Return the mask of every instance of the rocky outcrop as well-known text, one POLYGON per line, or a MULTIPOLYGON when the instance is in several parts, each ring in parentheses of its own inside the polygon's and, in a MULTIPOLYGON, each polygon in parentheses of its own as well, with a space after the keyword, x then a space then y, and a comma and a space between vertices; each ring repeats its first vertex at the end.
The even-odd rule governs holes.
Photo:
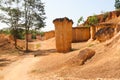
POLYGON ((68 17, 63 17, 65 18, 58 18, 53 21, 55 28, 55 33, 56 47, 57 51, 61 53, 65 53, 71 51, 72 45, 71 46, 72 40, 72 27, 73 21, 72 20, 67 18, 68 17))
MULTIPOLYGON (((0 34, 0 51, 2 51, 7 50, 5 51, 9 50, 12 51, 10 50, 15 49, 14 44, 11 44, 10 37, 10 35, 0 34)), ((3 53, 1 52, 0 52, 1 55, 3 53)))
POLYGON ((47 31, 49 32, 45 32, 43 38, 43 40, 47 40, 51 38, 55 37, 55 31, 47 31))
POLYGON ((72 28, 72 41, 73 43, 77 42, 81 42, 86 41, 90 39, 90 28, 88 27, 76 27, 72 28))
POLYGON ((110 27, 105 27, 103 28, 102 28, 96 32, 95 37, 95 39, 101 42, 105 41, 113 37, 114 35, 114 28, 110 27))
MULTIPOLYGON (((98 19, 98 23, 104 22, 109 20, 112 19, 113 19, 120 16, 120 10, 115 10, 117 11, 106 12, 102 14, 98 15, 96 15, 98 19)), ((91 17, 90 15, 85 22, 84 25, 88 23, 89 23, 88 20, 89 17, 91 17)))
POLYGON ((91 49, 86 48, 86 49, 80 51, 79 54, 70 59, 65 63, 68 65, 83 65, 87 60, 91 58, 95 55, 95 51, 91 49))

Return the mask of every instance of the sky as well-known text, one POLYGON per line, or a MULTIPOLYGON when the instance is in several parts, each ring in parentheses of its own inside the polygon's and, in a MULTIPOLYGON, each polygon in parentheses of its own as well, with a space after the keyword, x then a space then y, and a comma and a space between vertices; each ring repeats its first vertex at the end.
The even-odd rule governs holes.
POLYGON ((100 14, 102 12, 112 11, 115 10, 114 4, 115 0, 43 0, 41 1, 45 3, 45 10, 47 18, 46 21, 46 25, 48 25, 44 27, 46 28, 42 29, 46 31, 53 30, 54 28, 54 24, 51 22, 56 18, 68 17, 68 18, 73 20, 74 24, 72 25, 75 26, 77 25, 78 18, 79 19, 82 15, 85 20, 88 16, 96 14, 100 14))
MULTIPOLYGON (((112 11, 115 10, 114 4, 115 2, 115 0, 42 0, 43 3, 45 3, 45 11, 47 19, 45 20, 46 24, 45 28, 41 29, 44 31, 47 31, 54 30, 54 26, 53 21, 55 18, 59 18, 68 17, 68 18, 73 20, 74 24, 72 25, 75 26, 77 25, 77 21, 82 15, 84 19, 85 20, 88 16, 96 14, 100 14, 102 12, 112 11)), ((2 28, 6 26, 7 25, 1 24, 0 23, 0 28, 2 28)))

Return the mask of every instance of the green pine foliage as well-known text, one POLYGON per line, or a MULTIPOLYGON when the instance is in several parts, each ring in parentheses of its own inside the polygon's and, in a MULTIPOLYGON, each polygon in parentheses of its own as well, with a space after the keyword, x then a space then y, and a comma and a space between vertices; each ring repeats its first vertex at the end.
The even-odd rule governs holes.
POLYGON ((77 26, 82 22, 84 22, 83 16, 82 16, 78 19, 77 26))
MULTIPOLYGON (((29 30, 33 29, 38 30, 45 26, 45 22, 43 21, 47 18, 45 17, 44 4, 41 0, 0 0, 0 12, 1 10, 0 18, 0 22, 7 24, 11 29, 15 40, 15 44, 16 44, 16 40, 18 37, 23 39, 22 35, 24 34, 20 32, 18 32, 19 29, 23 29, 25 30, 25 34, 28 34, 29 32, 29 30)), ((27 44, 28 42, 27 37, 26 39, 27 44)), ((27 45, 26 43, 26 45, 28 49, 28 44, 27 45)))
POLYGON ((120 0, 115 0, 115 5, 114 5, 116 9, 120 9, 120 0))

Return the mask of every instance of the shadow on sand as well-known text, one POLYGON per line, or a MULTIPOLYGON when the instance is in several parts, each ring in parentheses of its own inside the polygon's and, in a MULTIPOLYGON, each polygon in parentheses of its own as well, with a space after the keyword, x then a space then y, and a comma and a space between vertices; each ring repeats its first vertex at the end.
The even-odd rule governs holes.
POLYGON ((1 58, 0 61, 0 67, 2 67, 7 66, 10 62, 11 60, 5 58, 1 58))
POLYGON ((53 53, 57 53, 56 49, 51 49, 47 50, 39 50, 31 53, 35 56, 33 57, 40 56, 45 56, 53 53))

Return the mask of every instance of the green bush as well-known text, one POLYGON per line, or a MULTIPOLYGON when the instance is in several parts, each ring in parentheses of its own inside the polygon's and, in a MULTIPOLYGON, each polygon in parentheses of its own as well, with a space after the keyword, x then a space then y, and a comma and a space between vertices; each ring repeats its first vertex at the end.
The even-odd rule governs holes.
POLYGON ((12 28, 11 33, 13 36, 15 33, 16 38, 19 39, 25 39, 25 30, 24 29, 20 29, 14 30, 12 28))
POLYGON ((1 35, 2 33, 5 34, 11 34, 11 32, 10 28, 3 28, 5 29, 1 29, 0 31, 1 35))
MULTIPOLYGON (((8 28, 5 28, 0 30, 0 34, 4 33, 2 34, 8 34, 15 35, 17 39, 25 39, 25 29, 19 28, 16 30, 8 28)), ((36 39, 36 35, 38 34, 42 36, 44 36, 44 32, 42 31, 31 30, 28 32, 32 34, 32 39, 36 39)))
POLYGON ((42 31, 37 34, 40 34, 42 36, 44 36, 44 32, 42 31))
POLYGON ((32 33, 32 39, 36 39, 36 33, 32 33))
POLYGON ((83 16, 82 16, 78 19, 77 26, 82 22, 84 22, 83 16))
POLYGON ((91 15, 88 19, 88 25, 94 26, 95 25, 98 23, 98 19, 96 15, 92 16, 91 15))
POLYGON ((32 35, 32 39, 36 39, 36 35, 39 35, 44 36, 44 32, 42 31, 30 30, 32 31, 30 31, 32 35))

